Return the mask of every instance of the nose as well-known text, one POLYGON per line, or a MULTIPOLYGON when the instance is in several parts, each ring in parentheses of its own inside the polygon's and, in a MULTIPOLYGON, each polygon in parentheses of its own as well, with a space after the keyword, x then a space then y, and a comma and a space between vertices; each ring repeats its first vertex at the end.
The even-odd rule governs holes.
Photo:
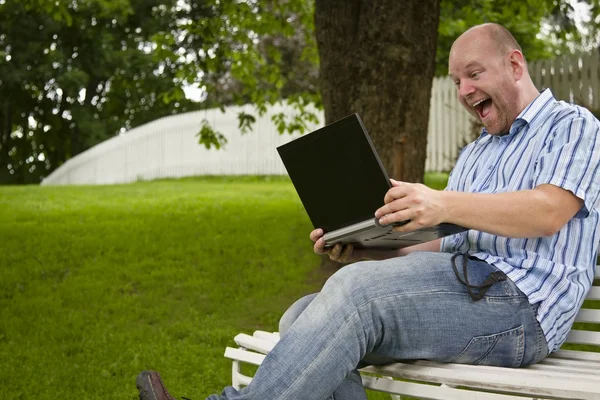
POLYGON ((468 82, 464 82, 464 81, 460 83, 459 90, 459 95, 461 98, 465 98, 474 93, 476 89, 468 82))

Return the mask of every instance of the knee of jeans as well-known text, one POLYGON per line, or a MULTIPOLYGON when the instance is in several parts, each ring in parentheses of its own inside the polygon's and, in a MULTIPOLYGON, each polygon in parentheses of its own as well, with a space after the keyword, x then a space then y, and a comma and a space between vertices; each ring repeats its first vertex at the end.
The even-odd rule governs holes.
POLYGON ((302 297, 291 305, 286 311, 281 318, 279 322, 279 331, 280 335, 282 335, 289 330, 289 329, 296 320, 308 306, 312 301, 316 297, 317 293, 302 297))
POLYGON ((327 292, 331 295, 331 292, 338 293, 345 295, 352 295, 352 293, 363 293, 365 286, 369 284, 369 280, 364 278, 370 274, 368 273, 370 261, 362 261, 344 267, 339 270, 330 277, 323 288, 323 292, 327 292))

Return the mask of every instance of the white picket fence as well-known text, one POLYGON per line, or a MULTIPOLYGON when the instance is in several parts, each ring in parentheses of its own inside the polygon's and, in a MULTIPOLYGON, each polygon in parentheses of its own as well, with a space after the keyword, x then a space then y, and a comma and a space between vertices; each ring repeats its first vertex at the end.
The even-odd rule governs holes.
POLYGON ((279 135, 270 119, 271 114, 282 111, 278 107, 256 121, 253 132, 243 135, 239 133, 237 115, 240 110, 251 112, 251 108, 231 107, 224 114, 219 109, 192 112, 161 118, 103 142, 69 160, 42 181, 42 185, 61 184, 103 184, 124 183, 162 178, 174 178, 199 175, 281 175, 286 173, 275 148, 299 135, 279 135), (226 136, 228 140, 226 147, 219 150, 206 148, 198 143, 196 135, 200 130, 204 119, 226 136))
POLYGON ((556 98, 562 100, 586 106, 594 110, 600 110, 600 48, 594 51, 586 54, 564 56, 553 59, 531 63, 529 69, 535 84, 539 88, 551 88, 556 98))
MULTIPOLYGON (((256 121, 253 132, 243 135, 239 133, 237 115, 241 109, 251 113, 252 107, 231 107, 224 113, 218 110, 197 111, 163 118, 133 129, 122 135, 110 139, 72 158, 43 180, 42 185, 61 184, 108 184, 199 175, 282 175, 286 173, 275 148, 299 136, 278 133, 271 120, 271 115, 283 111, 289 114, 294 111, 277 107, 256 121), (204 119, 227 137, 229 143, 221 150, 207 149, 199 144, 196 136, 204 119)), ((451 170, 460 148, 473 139, 473 119, 458 102, 453 82, 448 78, 435 78, 433 83, 429 117, 426 171, 441 172, 451 170)), ((554 60, 531 63, 529 68, 535 82, 539 89, 551 87, 556 98, 572 102, 584 103, 595 109, 600 109, 599 53, 595 50, 592 54, 559 58, 554 60)), ((319 123, 311 126, 310 131, 323 126, 324 120, 323 114, 319 112, 319 123)))

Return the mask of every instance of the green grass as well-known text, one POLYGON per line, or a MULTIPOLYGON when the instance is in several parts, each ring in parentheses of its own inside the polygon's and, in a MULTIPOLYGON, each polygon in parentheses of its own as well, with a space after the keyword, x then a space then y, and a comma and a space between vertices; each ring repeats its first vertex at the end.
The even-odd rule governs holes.
MULTIPOLYGON (((326 276, 319 268, 320 260, 313 254, 308 235, 311 225, 293 188, 286 178, 211 178, 148 182, 117 186, 71 187, 0 187, 0 399, 137 399, 134 380, 139 371, 150 368, 159 370, 174 395, 201 399, 230 383, 231 363, 222 357, 224 349, 238 332, 259 329, 276 330, 279 317, 296 298, 319 289, 326 276)), ((390 399, 386 394, 372 394, 369 399, 390 399)))

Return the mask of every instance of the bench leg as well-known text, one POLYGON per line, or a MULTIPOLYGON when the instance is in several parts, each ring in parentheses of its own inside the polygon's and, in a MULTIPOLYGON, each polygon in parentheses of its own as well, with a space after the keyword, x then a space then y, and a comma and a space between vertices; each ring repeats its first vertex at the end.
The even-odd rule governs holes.
MULTIPOLYGON (((399 395, 394 394, 390 394, 391 400, 401 400, 401 396, 399 395)), ((386 379, 393 380, 393 378, 391 377, 385 376, 387 377, 383 377, 386 379)))
POLYGON ((232 363, 232 387, 236 389, 236 390, 240 390, 241 386, 239 381, 240 369, 240 362, 236 360, 235 359, 232 363))

